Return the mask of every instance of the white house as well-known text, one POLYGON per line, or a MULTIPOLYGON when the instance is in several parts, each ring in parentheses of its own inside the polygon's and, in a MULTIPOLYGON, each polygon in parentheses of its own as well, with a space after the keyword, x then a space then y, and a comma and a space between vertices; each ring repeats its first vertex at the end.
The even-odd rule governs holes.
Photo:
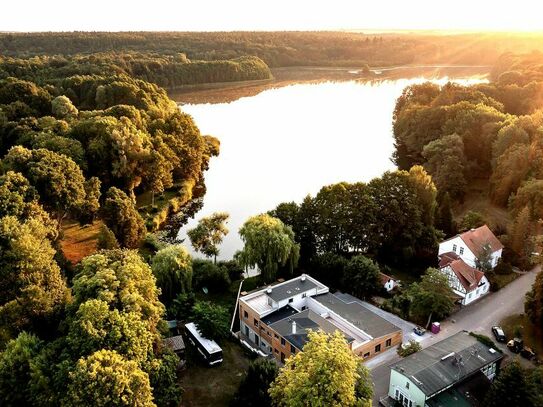
POLYGON ((389 292, 391 291, 398 286, 398 282, 393 278, 383 273, 380 273, 380 275, 381 283, 388 293, 389 292))
POLYGON ((466 263, 472 267, 476 267, 476 261, 484 249, 488 247, 491 253, 491 265, 494 269, 502 255, 503 245, 486 225, 462 233, 440 243, 438 256, 451 252, 456 254, 466 263))
POLYGON ((483 272, 470 266, 465 262, 455 253, 449 252, 441 255, 439 265, 440 271, 448 277, 449 285, 453 290, 461 299, 461 305, 466 305, 489 293, 490 284, 483 272))

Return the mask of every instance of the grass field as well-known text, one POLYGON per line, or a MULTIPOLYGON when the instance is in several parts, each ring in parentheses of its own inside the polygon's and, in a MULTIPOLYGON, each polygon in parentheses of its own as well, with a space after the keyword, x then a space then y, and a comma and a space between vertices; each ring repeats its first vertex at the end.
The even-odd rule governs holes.
POLYGON ((181 375, 181 386, 184 391, 182 399, 182 406, 187 407, 227 406, 238 388, 250 363, 250 359, 245 353, 239 344, 229 341, 225 341, 221 346, 223 350, 223 364, 213 367, 208 367, 202 362, 198 353, 188 343, 187 354, 187 368, 181 375))
POLYGON ((63 236, 61 242, 61 247, 65 257, 74 264, 76 264, 85 257, 96 252, 98 236, 102 222, 100 221, 96 221, 91 225, 87 225, 81 226, 77 221, 69 220, 62 223, 62 230, 63 236))
POLYGON ((537 355, 539 359, 543 358, 543 330, 537 328, 528 318, 524 313, 520 315, 512 315, 501 321, 501 325, 508 339, 517 336, 518 332, 516 331, 520 331, 522 339, 524 340, 525 345, 530 347, 537 355))

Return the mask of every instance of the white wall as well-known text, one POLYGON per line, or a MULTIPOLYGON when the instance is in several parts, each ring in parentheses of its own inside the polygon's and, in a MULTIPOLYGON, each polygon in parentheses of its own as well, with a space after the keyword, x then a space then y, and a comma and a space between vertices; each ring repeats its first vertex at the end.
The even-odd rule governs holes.
POLYGON ((462 239, 458 236, 439 244, 439 255, 449 252, 454 252, 458 255, 470 266, 475 267, 476 265, 476 257, 474 253, 467 247, 462 239), (461 248, 463 248, 463 252, 464 253, 460 254, 461 248), (454 249, 456 245, 456 251, 454 249))
POLYGON ((484 283, 484 285, 481 285, 476 289, 466 294, 464 299, 462 303, 463 305, 467 305, 487 294, 488 294, 489 290, 489 284, 488 279, 484 276, 483 276, 479 284, 484 283))
POLYGON ((424 393, 419 389, 415 383, 405 376, 400 373, 396 371, 391 369, 391 372, 389 386, 389 392, 388 394, 391 398, 396 399, 396 390, 397 390, 409 398, 408 399, 412 401, 412 407, 418 406, 422 407, 425 405, 426 397, 424 393))

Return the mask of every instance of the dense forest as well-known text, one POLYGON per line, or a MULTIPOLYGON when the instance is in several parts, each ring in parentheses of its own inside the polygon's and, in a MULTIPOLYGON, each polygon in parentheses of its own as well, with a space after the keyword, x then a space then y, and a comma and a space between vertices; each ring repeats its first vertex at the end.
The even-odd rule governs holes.
POLYGON ((399 168, 406 169, 417 164, 423 165, 432 176, 442 200, 446 197, 461 203, 477 183, 485 185, 485 192, 496 206, 508 208, 513 219, 511 225, 501 225, 508 228, 510 254, 526 263, 533 248, 530 237, 535 232, 532 227, 526 226, 542 218, 541 197, 543 178, 543 133, 542 129, 543 53, 533 52, 521 55, 505 54, 497 62, 492 73, 492 81, 487 84, 465 87, 449 83, 442 87, 428 83, 407 87, 397 102, 394 117, 394 133, 396 149, 394 159, 399 168))
POLYGON ((502 53, 509 51, 528 52, 534 49, 541 49, 541 37, 532 35, 499 33, 493 34, 396 33, 371 34, 346 32, 211 32, 203 33, 181 32, 139 32, 105 33, 76 32, 72 33, 0 33, 0 55, 17 56, 88 54, 107 52, 133 52, 175 55, 183 53, 192 60, 216 61, 232 59, 245 56, 255 56, 261 58, 269 67, 300 66, 360 66, 367 63, 372 66, 407 64, 456 64, 489 65, 494 63, 502 53))
POLYGON ((3 57, 0 51, 0 78, 6 78, 11 76, 31 81, 71 77, 77 75, 97 75, 101 76, 124 75, 154 83, 163 87, 172 88, 183 85, 205 83, 270 79, 272 75, 267 65, 257 57, 244 56, 230 60, 196 61, 190 61, 183 52, 172 55, 133 53, 120 53, 112 52, 89 55, 63 56, 44 56, 23 59, 19 58, 3 57))
POLYGON ((108 73, 107 63, 93 63, 91 58, 85 63, 78 59, 59 59, 9 60, 9 75, 3 69, 0 81, 0 346, 0 397, 3 405, 67 406, 106 405, 177 406, 180 395, 176 371, 180 359, 162 343, 164 306, 160 301, 155 273, 138 252, 149 227, 136 205, 136 198, 144 194, 160 197, 167 191, 172 197, 183 193, 181 186, 201 184, 211 156, 219 153, 219 141, 212 137, 201 135, 191 117, 181 111, 159 86, 113 70, 108 73), (65 221, 79 221, 83 229, 102 224, 97 248, 105 250, 87 256, 75 267, 64 258, 61 248, 65 221))

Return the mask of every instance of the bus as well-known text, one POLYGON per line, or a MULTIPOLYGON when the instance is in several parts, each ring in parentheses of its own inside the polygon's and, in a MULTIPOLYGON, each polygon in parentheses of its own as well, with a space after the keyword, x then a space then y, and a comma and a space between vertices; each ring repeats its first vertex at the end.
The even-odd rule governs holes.
POLYGON ((214 341, 202 337, 195 324, 191 322, 186 324, 185 326, 187 337, 190 342, 198 351, 210 367, 223 361, 223 355, 221 347, 214 341))

